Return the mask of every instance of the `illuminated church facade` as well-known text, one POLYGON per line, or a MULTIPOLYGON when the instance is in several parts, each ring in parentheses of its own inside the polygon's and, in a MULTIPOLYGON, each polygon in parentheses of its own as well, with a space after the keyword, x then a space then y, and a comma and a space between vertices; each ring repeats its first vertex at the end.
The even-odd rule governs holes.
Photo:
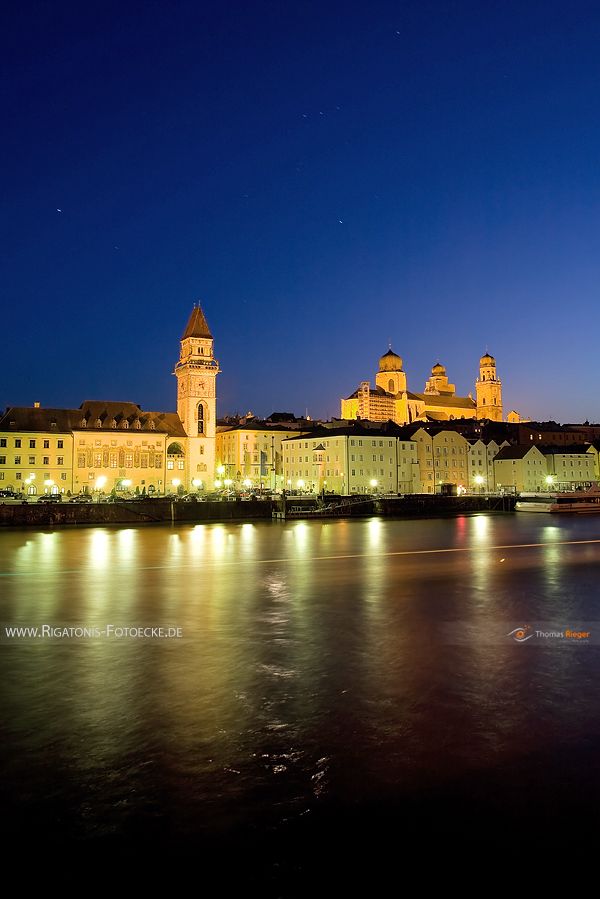
POLYGON ((417 421, 444 421, 473 418, 502 421, 502 384, 497 375, 495 358, 486 352, 480 359, 479 376, 475 383, 475 399, 470 392, 466 397, 456 395, 455 385, 449 382, 445 367, 438 362, 433 367, 422 393, 415 393, 408 390, 407 376, 403 368, 403 360, 390 348, 380 359, 374 387, 367 381, 362 381, 357 389, 349 397, 341 399, 341 418, 345 420, 362 419, 374 421, 386 421, 391 420, 400 425, 408 424, 417 421))

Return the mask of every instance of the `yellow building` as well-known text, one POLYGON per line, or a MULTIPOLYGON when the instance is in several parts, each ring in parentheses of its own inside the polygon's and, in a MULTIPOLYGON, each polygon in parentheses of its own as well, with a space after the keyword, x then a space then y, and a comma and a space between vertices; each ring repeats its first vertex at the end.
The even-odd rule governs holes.
POLYGON ((470 393, 467 397, 457 396, 455 385, 449 382, 444 366, 438 362, 433 367, 423 393, 414 393, 408 390, 406 374, 403 369, 403 360, 390 349, 379 359, 379 367, 373 389, 368 381, 362 381, 356 391, 341 401, 341 418, 347 420, 360 419, 374 421, 384 421, 391 420, 400 425, 421 421, 444 421, 477 417, 501 420, 502 410, 501 383, 496 377, 495 359, 487 354, 480 359, 480 377, 476 380, 477 404, 470 393))
POLYGON ((417 448, 408 434, 402 435, 399 429, 362 428, 359 424, 343 428, 322 428, 315 432, 286 439, 283 443, 283 464, 286 489, 304 490, 316 493, 323 490, 340 494, 367 493, 413 493, 418 480, 417 463, 417 448))
POLYGON ((476 440, 468 439, 468 452, 469 472, 468 487, 471 492, 485 493, 492 492, 496 490, 494 459, 502 447, 510 445, 506 440, 499 444, 494 440, 485 441, 481 439, 476 440))
POLYGON ((594 465, 594 477, 596 481, 600 483, 600 441, 594 441, 588 446, 587 451, 593 459, 594 465))
POLYGON ((541 451, 546 460, 546 469, 548 477, 552 479, 550 486, 554 489, 563 490, 572 490, 577 488, 588 487, 597 481, 596 467, 593 448, 590 453, 590 445, 573 445, 564 447, 552 446, 541 447, 541 451))
POLYGON ((37 403, 33 408, 21 409, 10 408, 0 420, 0 489, 12 490, 30 496, 43 493, 73 491, 73 436, 66 410, 54 409, 42 410, 37 403))
POLYGON ((49 492, 74 493, 98 491, 109 492, 166 493, 192 489, 214 481, 216 429, 216 378, 219 368, 213 354, 213 340, 201 308, 195 306, 181 340, 180 358, 175 370, 178 383, 177 412, 147 412, 135 403, 108 401, 86 401, 78 409, 42 409, 38 403, 33 407, 10 407, 0 419, 0 488, 8 487, 25 494, 49 492))
POLYGON ((547 470, 545 457, 537 446, 523 445, 505 446, 499 451, 494 460, 494 464, 496 485, 498 489, 510 492, 536 492, 548 490, 549 486, 546 480, 547 470))
POLYGON ((455 431, 427 428, 418 428, 413 434, 412 438, 417 448, 417 455, 419 478, 418 488, 414 492, 431 493, 440 493, 446 484, 467 489, 469 474, 469 443, 462 435, 455 431))
POLYGON ((216 441, 216 472, 219 479, 231 480, 236 487, 245 486, 260 487, 279 490, 284 488, 283 455, 283 441, 311 429, 310 422, 294 421, 287 425, 283 422, 279 424, 250 418, 234 424, 225 424, 217 426, 216 441))

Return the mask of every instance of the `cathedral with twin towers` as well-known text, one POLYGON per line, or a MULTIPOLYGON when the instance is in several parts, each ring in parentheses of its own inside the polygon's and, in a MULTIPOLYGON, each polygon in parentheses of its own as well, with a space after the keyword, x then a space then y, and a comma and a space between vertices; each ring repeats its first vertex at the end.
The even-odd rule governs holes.
POLYGON ((362 381, 357 389, 349 396, 341 400, 341 418, 346 420, 359 419, 375 421, 393 421, 399 425, 420 421, 444 421, 473 418, 502 421, 502 384, 497 375, 495 358, 486 352, 480 359, 479 376, 475 382, 475 399, 470 392, 466 397, 456 395, 455 385, 449 382, 445 367, 438 361, 433 367, 422 394, 409 391, 402 358, 390 348, 380 359, 374 387, 367 381, 362 381))

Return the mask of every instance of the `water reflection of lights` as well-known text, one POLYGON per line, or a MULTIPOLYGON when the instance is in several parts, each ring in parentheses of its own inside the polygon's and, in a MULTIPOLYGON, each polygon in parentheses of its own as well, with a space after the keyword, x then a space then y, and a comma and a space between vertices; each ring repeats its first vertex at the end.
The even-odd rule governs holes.
POLYGON ((299 550, 304 555, 309 545, 309 528, 306 522, 299 521, 294 525, 293 532, 294 542, 297 550, 299 550))
POLYGON ((40 534, 40 544, 41 555, 44 562, 54 563, 56 560, 56 556, 60 542, 58 539, 59 535, 56 531, 40 534))
POLYGON ((383 521, 379 518, 372 518, 367 523, 367 531, 368 545, 372 548, 380 548, 382 543, 383 529, 383 521))
POLYGON ((120 561, 125 562, 131 562, 134 560, 136 548, 136 531, 132 527, 118 532, 117 537, 118 556, 120 561))
POLYGON ((170 561, 178 561, 182 556, 184 547, 181 539, 179 533, 173 533, 169 535, 168 548, 168 552, 170 561))
POLYGON ((222 560, 225 554, 227 538, 227 532, 225 527, 221 525, 214 525, 210 531, 211 549, 213 560, 222 560))
POLYGON ((244 523, 241 527, 241 539, 244 544, 246 544, 254 542, 255 534, 255 525, 248 523, 244 523))
POLYGON ((109 532, 99 529, 92 532, 90 536, 89 556, 90 566, 95 569, 99 570, 105 568, 108 562, 109 556, 109 532))
POLYGON ((472 526, 472 536, 477 544, 486 543, 489 538, 489 518, 485 515, 478 515, 471 520, 472 526))

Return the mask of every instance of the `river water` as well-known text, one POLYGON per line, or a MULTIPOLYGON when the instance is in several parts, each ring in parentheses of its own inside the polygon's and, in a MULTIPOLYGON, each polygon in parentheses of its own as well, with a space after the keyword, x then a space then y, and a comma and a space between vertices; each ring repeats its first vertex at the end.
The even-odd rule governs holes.
POLYGON ((600 518, 508 514, 411 521, 380 520, 4 531, 0 536, 2 737, 1 754, 4 840, 126 851, 135 846, 192 852, 203 866, 218 858, 235 859, 264 894, 289 895, 327 856, 331 833, 346 842, 347 864, 368 846, 510 841, 514 843, 597 840, 600 791, 600 646, 594 644, 594 622, 599 622, 600 518), (591 642, 534 636, 520 644, 508 632, 529 625, 534 630, 591 627, 591 642), (178 628, 180 636, 118 636, 120 627, 178 628), (8 636, 6 627, 45 627, 63 636, 8 636))

